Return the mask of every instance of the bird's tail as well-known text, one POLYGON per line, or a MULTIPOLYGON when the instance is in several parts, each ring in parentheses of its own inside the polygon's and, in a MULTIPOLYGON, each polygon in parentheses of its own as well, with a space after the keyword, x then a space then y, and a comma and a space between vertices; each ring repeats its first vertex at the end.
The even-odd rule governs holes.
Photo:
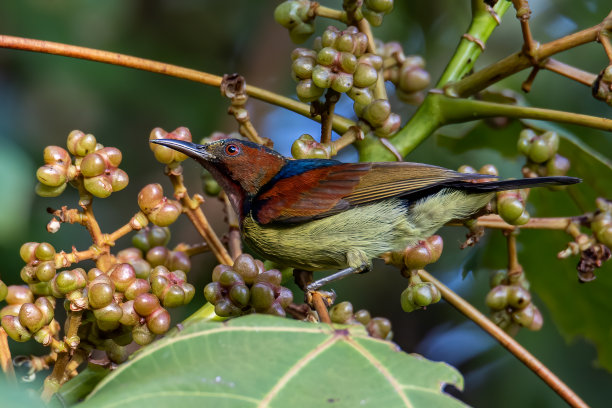
POLYGON ((466 192, 475 193, 480 193, 529 188, 534 187, 538 187, 558 185, 569 185, 579 183, 583 180, 574 177, 560 176, 548 176, 546 177, 541 177, 503 180, 475 183, 474 182, 460 181, 453 182, 451 186, 466 192))

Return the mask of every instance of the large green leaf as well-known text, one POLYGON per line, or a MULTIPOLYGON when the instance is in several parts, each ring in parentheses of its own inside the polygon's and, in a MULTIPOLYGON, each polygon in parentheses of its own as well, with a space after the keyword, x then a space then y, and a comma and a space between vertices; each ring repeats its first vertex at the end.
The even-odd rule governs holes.
MULTIPOLYGON (((532 286, 532 290, 545 302, 555 323, 568 341, 579 335, 591 341, 597 349, 599 364, 612 372, 612 331, 610 327, 612 308, 610 297, 612 290, 612 262, 608 261, 596 273, 598 277, 595 281, 583 284, 578 282, 576 267, 578 257, 560 260, 555 255, 566 246, 570 237, 562 231, 544 231, 524 230, 518 238, 521 245, 519 259, 532 286)), ((582 178, 584 183, 569 187, 568 192, 551 192, 545 189, 533 189, 529 198, 531 216, 568 216, 579 215, 584 211, 594 211, 594 199, 599 196, 611 197, 612 193, 612 163, 609 158, 589 147, 577 137, 561 127, 542 122, 528 121, 529 125, 540 129, 557 131, 561 139, 559 153, 571 159, 570 175, 582 178)), ((458 154, 465 154, 471 149, 487 147, 497 151, 506 157, 516 154, 516 143, 520 127, 516 121, 511 127, 494 130, 480 123, 462 135, 438 136, 438 144, 458 154)), ((497 240, 491 240, 483 250, 486 255, 481 267, 500 268, 505 264, 504 243, 497 240)), ((524 160, 520 157, 515 166, 524 160)))
POLYGON ((374 406, 395 407, 454 407, 465 406, 461 402, 443 393, 443 384, 452 384, 459 388, 463 387, 463 379, 455 369, 443 363, 436 363, 402 352, 392 343, 370 338, 361 328, 335 328, 268 316, 254 315, 231 320, 224 323, 200 322, 189 325, 177 335, 165 338, 147 347, 104 379, 81 406, 86 407, 117 407, 130 406, 164 407, 175 404, 185 407, 318 407, 326 405, 341 407, 374 406))

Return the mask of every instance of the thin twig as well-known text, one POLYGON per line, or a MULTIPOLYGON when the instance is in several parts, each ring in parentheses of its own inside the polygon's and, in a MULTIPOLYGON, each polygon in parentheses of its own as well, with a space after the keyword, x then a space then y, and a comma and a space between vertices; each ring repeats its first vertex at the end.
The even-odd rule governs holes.
MULTIPOLYGON (((512 231, 518 229, 538 229, 561 230, 565 230, 572 222, 574 218, 568 217, 533 218, 532 218, 525 224, 519 227, 511 225, 505 222, 499 215, 493 214, 479 217, 476 220, 475 226, 489 228, 500 229, 512 231)), ((464 226, 464 224, 462 223, 453 222, 446 224, 450 226, 464 226)))
POLYGON ((332 136, 332 129, 334 113, 334 108, 340 97, 339 93, 330 88, 327 92, 325 96, 325 102, 322 107, 320 114, 321 118, 321 143, 330 143, 332 136))
POLYGON ((600 32, 612 26, 612 20, 607 18, 601 23, 583 30, 541 45, 534 52, 533 58, 531 58, 522 51, 515 53, 476 72, 450 85, 449 83, 448 92, 457 96, 467 97, 515 73, 534 65, 534 62, 541 61, 563 51, 591 42, 598 40, 600 32))
MULTIPOLYGON (((57 392, 61 386, 68 378, 66 371, 67 366, 70 360, 70 351, 65 351, 59 353, 52 372, 45 380, 43 390, 41 397, 45 402, 49 402, 53 394, 57 392)), ((69 319, 65 338, 69 340, 77 338, 78 329, 81 323, 82 311, 70 311, 68 319, 69 319)))
POLYGON ((174 188, 174 197, 179 200, 183 206, 183 210, 197 230, 207 243, 213 253, 221 263, 228 265, 232 265, 233 261, 227 250, 210 225, 200 206, 203 201, 202 197, 196 194, 193 199, 189 195, 183 181, 182 168, 180 166, 166 172, 169 177, 174 188))
POLYGON ((327 307, 323 298, 319 292, 315 291, 312 294, 312 302, 321 322, 330 324, 332 323, 327 307))
POLYGON ((609 29, 607 30, 602 30, 598 38, 599 42, 601 43, 608 58, 611 64, 612 64, 612 45, 610 41, 610 31, 609 29))
POLYGON ((94 215, 91 202, 89 204, 85 205, 83 211, 85 218, 85 225, 91 236, 94 243, 95 244, 101 247, 104 245, 104 237, 101 231, 101 229, 94 215))
POLYGON ((200 242, 195 244, 189 245, 184 243, 180 243, 172 250, 179 251, 183 252, 190 257, 198 254, 207 252, 211 251, 210 246, 204 242, 200 242))
POLYGON ((16 378, 13 364, 10 349, 8 343, 8 338, 4 328, 0 327, 0 365, 7 378, 10 383, 16 383, 16 378))
POLYGON ((319 16, 321 17, 333 19, 345 23, 347 22, 347 15, 345 11, 334 9, 328 7, 322 6, 317 3, 316 2, 316 6, 312 10, 313 15, 319 16))
POLYGON ((577 395, 560 379, 535 357, 516 341, 470 304, 446 286, 424 270, 419 270, 419 275, 422 280, 433 283, 440 291, 444 299, 463 314, 477 324, 500 343, 504 347, 536 374, 553 390, 569 404, 573 407, 579 407, 588 408, 587 404, 577 395))
POLYGON ((240 227, 239 220, 235 212, 227 195, 221 191, 220 196, 224 203, 224 207, 227 219, 228 227, 228 241, 229 251, 231 256, 234 260, 242 254, 242 245, 240 233, 240 227))
POLYGON ((531 10, 529 4, 527 0, 511 0, 517 12, 516 15, 520 22, 523 36, 524 44, 524 49, 525 53, 529 56, 533 56, 536 47, 536 43, 534 40, 530 30, 529 21, 531 14, 531 10))
POLYGON ((550 58, 540 66, 543 68, 564 76, 568 78, 576 81, 587 86, 591 87, 595 81, 598 75, 591 73, 561 62, 552 58, 550 58))

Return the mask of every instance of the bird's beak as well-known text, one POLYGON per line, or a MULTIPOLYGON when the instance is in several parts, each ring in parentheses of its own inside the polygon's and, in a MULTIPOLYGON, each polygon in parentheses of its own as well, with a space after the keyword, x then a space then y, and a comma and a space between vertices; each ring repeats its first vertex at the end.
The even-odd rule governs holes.
POLYGON ((172 139, 155 139, 149 141, 152 143, 158 144, 172 149, 184 154, 189 157, 195 159, 199 161, 204 160, 209 160, 214 158, 214 156, 208 152, 204 145, 202 145, 190 142, 172 139))

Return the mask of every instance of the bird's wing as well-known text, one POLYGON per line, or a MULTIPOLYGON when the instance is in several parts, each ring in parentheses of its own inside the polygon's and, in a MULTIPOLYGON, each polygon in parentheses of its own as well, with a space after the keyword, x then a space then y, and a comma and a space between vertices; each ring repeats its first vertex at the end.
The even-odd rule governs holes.
POLYGON ((256 221, 262 224, 273 222, 290 223, 301 222, 309 219, 326 217, 340 212, 357 205, 397 196, 404 196, 409 199, 411 195, 439 185, 452 185, 453 181, 482 178, 486 176, 474 174, 463 174, 439 167, 407 162, 391 163, 343 163, 331 161, 321 161, 321 167, 316 165, 317 161, 304 162, 300 161, 289 162, 284 177, 277 177, 261 190, 251 203, 251 211, 256 221))

